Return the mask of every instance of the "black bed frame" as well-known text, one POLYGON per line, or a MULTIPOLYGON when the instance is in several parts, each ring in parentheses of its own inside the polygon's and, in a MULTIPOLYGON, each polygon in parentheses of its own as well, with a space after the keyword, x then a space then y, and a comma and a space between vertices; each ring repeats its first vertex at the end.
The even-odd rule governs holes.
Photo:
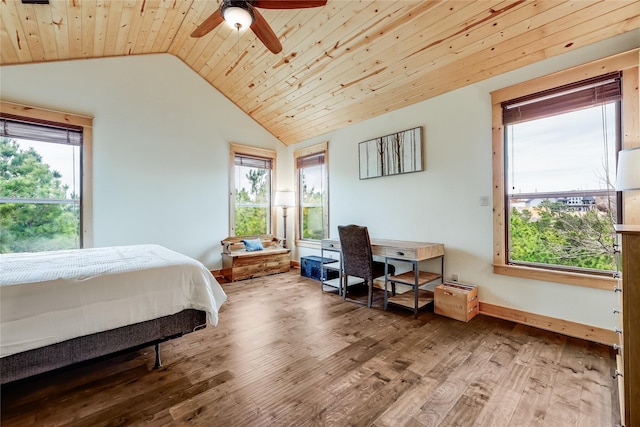
POLYGON ((124 350, 149 346, 155 344, 156 356, 156 362, 154 368, 160 367, 159 343, 163 342, 206 327, 206 312, 194 309, 186 309, 176 314, 72 339, 58 343, 0 358, 0 385, 67 366, 124 350))

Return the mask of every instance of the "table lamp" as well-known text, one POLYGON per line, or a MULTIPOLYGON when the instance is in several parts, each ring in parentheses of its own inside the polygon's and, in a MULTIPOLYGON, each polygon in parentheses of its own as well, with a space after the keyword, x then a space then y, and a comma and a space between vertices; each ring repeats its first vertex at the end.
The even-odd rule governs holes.
POLYGON ((640 147, 638 147, 619 151, 617 170, 616 191, 634 190, 640 189, 640 147))

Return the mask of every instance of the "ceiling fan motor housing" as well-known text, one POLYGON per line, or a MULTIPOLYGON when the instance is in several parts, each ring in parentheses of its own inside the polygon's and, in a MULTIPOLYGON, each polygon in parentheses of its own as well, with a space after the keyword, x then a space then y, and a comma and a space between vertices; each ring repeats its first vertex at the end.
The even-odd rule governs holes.
POLYGON ((220 12, 224 19, 227 20, 225 13, 230 8, 239 8, 244 10, 248 12, 251 17, 251 25, 255 20, 255 15, 254 11, 253 6, 251 6, 250 2, 242 0, 223 0, 223 1, 220 7, 220 12))

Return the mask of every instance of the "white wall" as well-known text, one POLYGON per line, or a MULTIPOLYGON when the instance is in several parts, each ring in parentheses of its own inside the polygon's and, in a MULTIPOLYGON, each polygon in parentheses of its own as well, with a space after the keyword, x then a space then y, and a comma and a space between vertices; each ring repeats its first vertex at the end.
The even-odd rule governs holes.
POLYGON ((94 246, 157 243, 196 258, 212 269, 220 268, 220 240, 228 236, 228 171, 230 142, 281 150, 284 146, 177 58, 166 54, 9 66, 0 69, 0 95, 3 100, 94 117, 93 148, 94 246))
MULTIPOLYGON (((460 281, 479 285, 480 300, 484 302, 605 328, 613 328, 617 323, 610 310, 618 303, 613 292, 560 284, 523 279, 493 274, 492 261, 492 188, 491 91, 536 77, 640 46, 640 29, 613 39, 545 61, 331 133, 290 147, 290 151, 322 141, 329 141, 330 235, 337 238, 337 225, 354 223, 368 226, 373 237, 438 242, 445 243, 445 277, 457 272, 460 281), (426 139, 426 168, 424 172, 359 181, 357 150, 358 142, 421 125, 426 139), (489 206, 480 206, 482 196, 489 196, 489 206)), ((296 255, 319 254, 315 249, 299 248, 296 255)))

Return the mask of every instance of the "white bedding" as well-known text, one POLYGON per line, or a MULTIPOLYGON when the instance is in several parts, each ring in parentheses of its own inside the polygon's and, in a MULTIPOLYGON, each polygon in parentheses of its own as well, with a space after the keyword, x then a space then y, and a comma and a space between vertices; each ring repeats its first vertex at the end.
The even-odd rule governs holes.
POLYGON ((177 313, 188 308, 206 311, 209 323, 216 327, 218 320, 218 310, 227 297, 217 281, 201 263, 191 258, 157 245, 134 245, 117 247, 0 255, 0 358, 13 354, 82 336, 177 313))

